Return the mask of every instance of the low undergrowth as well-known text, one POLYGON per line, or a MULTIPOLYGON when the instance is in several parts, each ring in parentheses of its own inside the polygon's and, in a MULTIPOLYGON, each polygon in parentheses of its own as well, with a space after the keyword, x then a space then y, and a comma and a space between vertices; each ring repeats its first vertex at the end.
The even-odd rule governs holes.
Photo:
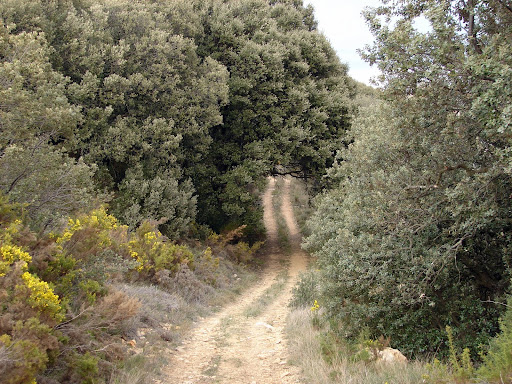
POLYGON ((243 234, 243 227, 223 235, 211 234, 206 242, 193 241, 178 243, 170 241, 157 230, 157 223, 144 222, 134 231, 129 231, 102 207, 70 219, 59 231, 47 234, 30 231, 23 205, 12 204, 5 198, 0 196, 0 377, 5 384, 30 383, 48 384, 63 383, 149 383, 158 372, 158 367, 165 362, 160 351, 176 346, 196 319, 211 312, 240 292, 256 276, 248 266, 255 257, 261 242, 251 246, 239 240, 243 234))
POLYGON ((286 329, 290 354, 291 363, 301 367, 307 383, 314 384, 341 383, 346 384, 353 383, 376 384, 411 384, 426 383, 427 375, 432 374, 432 370, 438 368, 429 368, 421 362, 413 362, 406 365, 400 364, 381 364, 363 357, 355 358, 354 347, 334 336, 328 325, 319 320, 318 315, 310 308, 301 307, 293 310, 289 315, 286 329))
POLYGON ((319 295, 317 270, 311 269, 301 276, 301 280, 294 289, 294 297, 291 305, 293 309, 287 321, 287 329, 292 363, 301 367, 309 383, 354 383, 377 384, 389 383, 410 384, 422 383, 429 384, 503 384, 512 382, 512 298, 507 305, 507 312, 500 321, 500 332, 491 342, 484 353, 478 358, 472 354, 469 348, 460 349, 455 346, 453 330, 448 325, 445 330, 446 342, 448 346, 448 357, 442 359, 432 358, 428 360, 411 360, 407 364, 397 363, 383 363, 376 359, 377 351, 389 346, 390 339, 372 340, 368 330, 362 329, 357 340, 344 337, 343 325, 327 317, 325 311, 316 299, 319 295))

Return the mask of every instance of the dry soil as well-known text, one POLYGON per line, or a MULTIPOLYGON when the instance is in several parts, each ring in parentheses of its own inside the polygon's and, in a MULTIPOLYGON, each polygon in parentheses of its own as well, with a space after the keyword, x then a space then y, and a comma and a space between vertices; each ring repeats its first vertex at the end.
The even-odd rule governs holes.
POLYGON ((180 348, 171 352, 170 364, 164 370, 166 379, 162 383, 184 384, 229 383, 252 384, 288 384, 301 382, 299 368, 290 365, 288 361, 287 344, 284 330, 292 288, 298 277, 299 272, 306 269, 306 255, 300 249, 300 236, 295 220, 290 200, 290 179, 285 179, 283 190, 281 194, 281 213, 287 225, 292 252, 286 252, 280 249, 278 242, 278 228, 272 200, 276 182, 275 178, 270 178, 267 190, 263 198, 264 210, 264 220, 268 237, 268 263, 257 284, 243 293, 236 301, 227 305, 218 313, 199 322, 180 348), (258 316, 250 315, 252 308, 257 308, 260 297, 271 292, 272 296, 269 304, 260 307, 258 316))

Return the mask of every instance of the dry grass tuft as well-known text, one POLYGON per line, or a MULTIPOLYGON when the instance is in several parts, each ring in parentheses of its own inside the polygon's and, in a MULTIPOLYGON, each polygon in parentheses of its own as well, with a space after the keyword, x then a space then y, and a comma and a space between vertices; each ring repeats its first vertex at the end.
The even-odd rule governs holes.
POLYGON ((243 266, 224 259, 217 265, 215 259, 196 259, 196 268, 192 270, 186 266, 181 266, 175 275, 163 269, 156 277, 157 285, 128 284, 128 283, 117 284, 112 288, 125 294, 140 304, 139 312, 125 323, 124 333, 136 344, 131 350, 133 355, 123 363, 122 367, 114 373, 110 379, 109 384, 143 384, 152 383, 159 377, 161 368, 168 363, 162 351, 172 349, 179 345, 187 332, 194 326, 194 322, 200 317, 205 316, 231 300, 245 288, 255 281, 257 275, 243 266))
POLYGON ((338 345, 336 350, 331 352, 328 363, 324 357, 321 344, 322 332, 313 326, 311 309, 301 308, 292 311, 288 317, 287 326, 287 334, 291 359, 291 363, 301 367, 306 380, 310 384, 327 384, 331 383, 344 384, 382 384, 386 383, 401 384, 413 384, 424 383, 426 375, 430 373, 426 365, 420 362, 413 362, 406 365, 400 364, 378 364, 371 362, 353 361, 347 346, 338 345))

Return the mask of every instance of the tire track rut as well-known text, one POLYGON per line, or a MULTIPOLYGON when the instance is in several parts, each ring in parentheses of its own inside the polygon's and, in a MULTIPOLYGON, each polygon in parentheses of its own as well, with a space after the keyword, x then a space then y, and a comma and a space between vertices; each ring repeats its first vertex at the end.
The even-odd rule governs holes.
POLYGON ((263 197, 264 218, 269 244, 268 250, 270 254, 268 264, 259 283, 245 292, 233 303, 228 305, 218 313, 198 323, 196 328, 177 351, 167 351, 172 354, 169 365, 165 368, 164 373, 167 378, 163 383, 192 384, 227 383, 262 384, 282 384, 301 383, 299 368, 289 365, 284 329, 288 312, 288 304, 291 298, 291 290, 297 279, 299 272, 305 270, 307 263, 305 253, 300 250, 300 236, 296 225, 290 200, 290 179, 285 179, 281 205, 281 213, 286 222, 292 249, 291 255, 284 254, 279 248, 277 242, 278 227, 272 202, 276 179, 270 178, 268 187, 263 197), (266 305, 260 308, 258 316, 248 316, 248 309, 257 304, 261 296, 269 293, 273 295, 266 305), (282 263, 283 259, 290 262, 282 263))

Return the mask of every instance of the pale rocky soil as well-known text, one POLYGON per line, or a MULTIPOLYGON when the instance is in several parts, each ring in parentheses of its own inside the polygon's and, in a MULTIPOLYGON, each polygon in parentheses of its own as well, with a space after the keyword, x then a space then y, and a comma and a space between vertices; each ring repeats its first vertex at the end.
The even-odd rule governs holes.
POLYGON ((223 383, 264 384, 288 384, 301 382, 299 368, 289 365, 284 327, 289 310, 288 305, 291 298, 291 290, 297 280, 299 272, 306 269, 306 255, 300 249, 300 235, 293 214, 290 198, 290 180, 285 180, 281 205, 281 212, 287 224, 292 250, 291 254, 287 254, 280 250, 276 240, 278 232, 272 200, 276 179, 269 179, 269 186, 263 198, 265 226, 267 230, 270 253, 267 266, 258 283, 240 296, 236 301, 225 306, 223 310, 213 316, 200 321, 190 335, 176 351, 168 351, 171 355, 169 364, 164 370, 164 379, 158 383, 189 384, 223 383), (255 317, 248 317, 247 312, 264 292, 275 283, 278 277, 283 275, 283 270, 289 274, 283 289, 276 293, 272 302, 263 308, 261 314, 255 317))

